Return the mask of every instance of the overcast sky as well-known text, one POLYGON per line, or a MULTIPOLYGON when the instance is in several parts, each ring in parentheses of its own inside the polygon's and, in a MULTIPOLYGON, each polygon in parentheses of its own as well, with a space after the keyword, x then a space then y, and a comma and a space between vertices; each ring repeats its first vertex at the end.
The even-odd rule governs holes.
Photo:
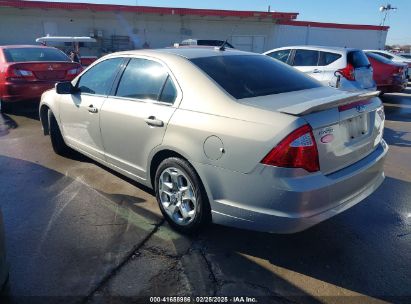
MULTIPOLYGON (((274 0, 270 1, 266 0, 205 0, 201 1, 193 0, 99 0, 73 0, 69 1, 53 0, 48 0, 56 2, 81 2, 113 4, 173 7, 198 8, 223 9, 234 10, 256 10, 267 11, 269 5, 272 11, 295 12, 300 13, 297 20, 343 23, 364 24, 379 25, 382 20, 383 14, 379 11, 379 7, 388 2, 375 0, 345 0, 341 1, 325 0, 274 0)), ((411 0, 398 0, 394 1, 390 1, 391 5, 399 9, 391 12, 385 23, 391 27, 388 34, 387 44, 411 44, 411 0)))

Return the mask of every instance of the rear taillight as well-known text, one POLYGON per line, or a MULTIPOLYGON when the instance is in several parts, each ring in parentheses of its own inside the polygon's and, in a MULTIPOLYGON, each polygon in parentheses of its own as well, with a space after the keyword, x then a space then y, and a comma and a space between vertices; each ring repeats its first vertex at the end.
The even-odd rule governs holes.
POLYGON ((14 68, 13 66, 9 66, 6 71, 6 77, 5 75, 6 80, 10 81, 21 80, 35 80, 36 78, 33 73, 32 71, 22 69, 14 68))
POLYGON ((294 131, 285 138, 273 149, 265 156, 261 163, 272 166, 292 168, 302 168, 310 172, 315 172, 320 170, 319 165, 319 160, 317 147, 312 129, 309 125, 304 125, 294 131))
POLYGON ((346 68, 340 69, 338 71, 342 76, 348 80, 353 81, 355 80, 355 70, 354 68, 351 64, 347 64, 346 68))
POLYGON ((394 71, 393 76, 403 76, 403 75, 405 68, 401 67, 397 67, 399 68, 395 68, 394 71))

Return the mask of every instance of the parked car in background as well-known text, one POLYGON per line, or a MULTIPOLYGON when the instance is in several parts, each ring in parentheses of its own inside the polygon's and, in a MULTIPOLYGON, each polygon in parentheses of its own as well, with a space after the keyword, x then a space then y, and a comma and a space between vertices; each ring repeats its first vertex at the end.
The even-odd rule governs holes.
POLYGON ((264 54, 288 64, 314 78, 326 85, 349 91, 364 90, 376 90, 376 85, 373 79, 373 73, 371 65, 364 53, 358 49, 331 47, 307 46, 291 46, 271 50, 264 53, 264 54))
POLYGON ((1 210, 0 211, 0 293, 3 288, 5 284, 8 277, 8 265, 6 259, 5 238, 4 229, 3 218, 1 210))
POLYGON ((377 84, 377 89, 383 93, 388 93, 399 92, 403 90, 407 87, 408 68, 407 64, 394 62, 384 57, 374 53, 368 52, 366 54, 373 68, 374 74, 374 79, 377 84))
POLYGON ((282 233, 290 233, 304 230, 353 206, 375 191, 384 180, 383 165, 388 147, 383 139, 384 111, 377 92, 350 93, 325 86, 297 70, 267 56, 237 50, 201 47, 197 48, 172 48, 160 50, 145 50, 116 53, 101 58, 71 82, 63 82, 43 94, 39 111, 45 134, 50 134, 52 147, 57 154, 67 153, 70 147, 123 174, 155 190, 158 203, 163 215, 172 226, 183 232, 193 232, 211 220, 216 223, 243 228, 282 233))
POLYGON ((61 51, 52 47, 24 45, 10 45, 8 46, 0 46, 0 107, 2 112, 10 110, 13 103, 24 100, 36 99, 38 100, 43 92, 54 87, 55 83, 59 81, 69 81, 76 77, 82 70, 81 64, 71 62, 68 56, 61 51))
POLYGON ((397 55, 401 56, 399 57, 403 57, 407 59, 411 59, 411 53, 402 53, 397 55))
POLYGON ((231 44, 222 40, 202 39, 187 39, 178 44, 181 46, 212 46, 219 47, 225 44, 225 47, 231 48, 235 48, 231 44))
POLYGON ((410 77, 411 73, 411 59, 409 59, 399 54, 395 54, 388 51, 380 50, 364 50, 364 52, 368 53, 372 53, 377 54, 386 58, 394 62, 402 63, 406 63, 408 66, 408 78, 410 77))

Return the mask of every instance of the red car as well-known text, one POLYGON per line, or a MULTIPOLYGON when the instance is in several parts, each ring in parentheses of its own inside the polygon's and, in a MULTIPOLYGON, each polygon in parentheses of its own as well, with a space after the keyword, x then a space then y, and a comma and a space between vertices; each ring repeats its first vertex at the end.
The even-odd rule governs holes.
POLYGON ((19 45, 10 45, 8 46, 0 46, 0 106, 1 112, 10 110, 13 103, 24 100, 38 100, 43 92, 54 87, 56 82, 65 81, 70 81, 82 71, 81 64, 72 62, 66 54, 56 48, 43 46, 19 45))
POLYGON ((366 53, 367 56, 372 66, 373 70, 373 76, 375 81, 377 85, 377 89, 383 93, 388 93, 399 92, 403 90, 407 87, 408 80, 407 79, 408 68, 407 64, 402 63, 394 62, 380 55, 373 53, 366 53))

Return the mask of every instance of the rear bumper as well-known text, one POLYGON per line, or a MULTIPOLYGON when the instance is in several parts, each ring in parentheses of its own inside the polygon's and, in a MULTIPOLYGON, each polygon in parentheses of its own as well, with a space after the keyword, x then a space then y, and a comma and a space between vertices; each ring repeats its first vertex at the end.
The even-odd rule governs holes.
POLYGON ((26 82, 22 83, 12 82, 6 82, 4 85, 4 91, 3 96, 1 96, 2 100, 6 102, 16 102, 26 100, 34 99, 38 99, 41 97, 42 93, 50 89, 54 88, 56 82, 54 81, 51 82, 47 81, 37 81, 35 82, 26 82))
MULTIPOLYGON (((375 191, 381 184, 384 179, 383 167, 385 156, 388 150, 386 143, 382 140, 377 149, 365 158, 348 167, 329 175, 324 175, 320 173, 301 176, 284 176, 275 169, 261 165, 255 172, 248 174, 242 174, 223 171, 207 185, 211 191, 214 198, 211 203, 213 222, 229 226, 275 233, 295 233, 306 229, 344 211, 358 203, 375 191)), ((202 174, 209 174, 203 170, 202 174)))

